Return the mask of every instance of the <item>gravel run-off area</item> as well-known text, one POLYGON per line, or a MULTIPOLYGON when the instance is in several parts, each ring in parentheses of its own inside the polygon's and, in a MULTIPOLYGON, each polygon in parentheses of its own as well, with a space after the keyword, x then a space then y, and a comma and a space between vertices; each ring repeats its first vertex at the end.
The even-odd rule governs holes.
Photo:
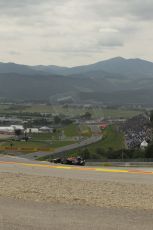
POLYGON ((69 204, 77 204, 93 206, 102 207, 112 207, 134 209, 153 210, 153 185, 135 184, 129 184, 124 183, 103 181, 104 182, 73 179, 68 179, 56 177, 31 175, 10 173, 0 173, 0 196, 18 199, 48 202, 62 203, 69 204))

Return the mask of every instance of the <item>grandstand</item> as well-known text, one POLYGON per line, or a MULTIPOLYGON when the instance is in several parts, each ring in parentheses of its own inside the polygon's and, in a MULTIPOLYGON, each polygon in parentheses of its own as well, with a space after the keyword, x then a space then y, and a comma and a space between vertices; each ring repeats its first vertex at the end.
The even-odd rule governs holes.
POLYGON ((123 131, 125 136, 126 145, 128 149, 133 149, 140 148, 141 143, 144 141, 145 141, 148 143, 151 141, 152 137, 152 130, 150 122, 149 116, 145 115, 147 114, 143 114, 134 117, 128 120, 123 124, 120 127, 121 131, 123 131))

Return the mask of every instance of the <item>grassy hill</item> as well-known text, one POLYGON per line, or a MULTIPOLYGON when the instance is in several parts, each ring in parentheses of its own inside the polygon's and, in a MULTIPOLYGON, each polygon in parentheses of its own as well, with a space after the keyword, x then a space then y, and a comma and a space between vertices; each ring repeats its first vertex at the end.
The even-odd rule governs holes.
POLYGON ((95 144, 90 145, 88 148, 90 152, 94 152, 95 153, 98 148, 100 148, 104 150, 105 151, 110 150, 108 149, 116 150, 120 150, 124 148, 125 148, 124 137, 124 135, 122 133, 118 132, 115 126, 109 126, 108 128, 103 131, 103 137, 101 141, 95 144))
MULTIPOLYGON (((80 156, 78 155, 84 156, 84 154, 87 150, 88 159, 106 159, 110 156, 107 155, 114 154, 114 152, 121 151, 119 150, 125 149, 125 142, 123 133, 118 132, 116 128, 116 126, 109 126, 108 128, 103 131, 103 136, 102 140, 94 144, 92 144, 86 147, 87 148, 82 148, 72 151, 68 152, 64 154, 65 157, 72 156, 80 156)), ((51 157, 46 157, 40 159, 42 160, 49 160, 55 157, 53 156, 49 156, 51 157)))
POLYGON ((108 104, 128 104, 130 103, 135 104, 139 103, 140 104, 153 105, 152 99, 153 95, 152 87, 153 89, 153 63, 138 59, 134 59, 115 58, 89 65, 71 68, 59 68, 54 66, 46 67, 32 67, 10 63, 0 63, 0 98, 4 100, 15 101, 46 101, 48 102, 57 101, 65 97, 71 98, 76 102, 88 102, 99 101, 108 104))

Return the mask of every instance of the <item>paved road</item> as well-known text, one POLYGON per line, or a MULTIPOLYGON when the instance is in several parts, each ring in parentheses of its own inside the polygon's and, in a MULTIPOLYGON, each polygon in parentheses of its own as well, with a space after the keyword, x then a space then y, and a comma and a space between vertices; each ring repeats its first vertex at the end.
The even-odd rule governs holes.
POLYGON ((142 211, 119 209, 105 208, 87 207, 56 204, 36 203, 36 202, 17 200, 6 199, 0 198, 0 229, 3 230, 61 230, 94 230, 92 229, 101 230, 152 230, 153 228, 152 211, 142 211))

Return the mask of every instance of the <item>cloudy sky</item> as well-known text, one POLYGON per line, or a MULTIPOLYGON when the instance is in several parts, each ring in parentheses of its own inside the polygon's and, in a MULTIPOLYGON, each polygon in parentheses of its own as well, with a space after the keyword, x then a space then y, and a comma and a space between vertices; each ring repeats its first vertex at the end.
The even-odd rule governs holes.
POLYGON ((64 66, 73 66, 87 64, 117 56, 122 56, 126 58, 133 58, 137 57, 153 61, 153 0, 64 0, 0 0, 0 51, 1 49, 0 61, 7 62, 13 62, 33 65, 36 64, 52 64, 64 66))

